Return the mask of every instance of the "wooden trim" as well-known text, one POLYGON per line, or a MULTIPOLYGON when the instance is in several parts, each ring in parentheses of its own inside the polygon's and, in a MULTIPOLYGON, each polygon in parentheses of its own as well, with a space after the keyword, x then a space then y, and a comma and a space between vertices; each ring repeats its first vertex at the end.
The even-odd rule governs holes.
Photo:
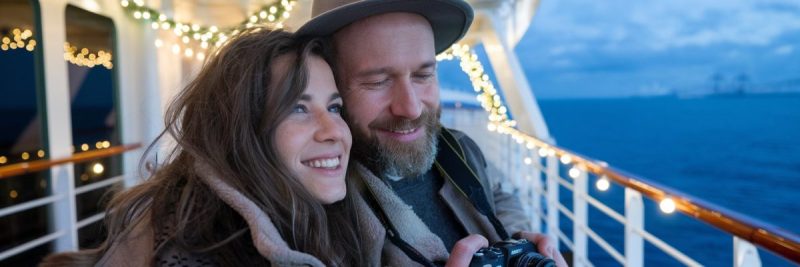
POLYGON ((55 166, 70 163, 78 163, 96 159, 109 157, 121 154, 125 152, 137 149, 141 147, 141 143, 136 143, 134 144, 129 144, 116 146, 104 149, 88 151, 74 154, 69 157, 58 159, 50 159, 38 160, 27 162, 17 163, 2 167, 0 167, 0 180, 11 177, 49 169, 55 166))
POLYGON ((566 155, 570 156, 574 165, 583 167, 589 172, 599 176, 604 176, 622 186, 633 189, 658 202, 668 197, 673 199, 676 204, 676 209, 689 216, 704 222, 747 241, 760 246, 795 263, 800 265, 800 238, 795 234, 769 224, 707 202, 697 197, 691 196, 671 188, 609 166, 607 163, 590 158, 550 144, 512 128, 498 126, 498 132, 521 136, 527 142, 533 143, 537 147, 553 150, 558 157, 566 155))

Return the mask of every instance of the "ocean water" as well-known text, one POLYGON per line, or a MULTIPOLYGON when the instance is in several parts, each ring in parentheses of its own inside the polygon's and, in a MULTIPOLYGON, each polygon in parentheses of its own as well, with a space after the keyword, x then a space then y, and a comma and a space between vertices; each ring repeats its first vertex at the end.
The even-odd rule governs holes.
MULTIPOLYGON (((781 228, 796 235, 800 232, 800 134, 800 95, 765 95, 755 96, 687 99, 669 98, 594 99, 580 100, 540 100, 539 103, 550 131, 559 145, 587 156, 605 161, 614 166, 744 215, 781 228)), ((708 224, 696 221, 682 214, 662 214, 655 203, 645 198, 645 229, 706 266, 732 266, 732 237, 708 224)), ((620 252, 625 253, 622 242, 624 231, 622 225, 591 207, 589 214, 590 226, 620 252)), ((603 201, 624 215, 624 189, 616 185, 606 192, 598 191, 590 180, 590 195, 603 201)), ((645 261, 647 266, 674 266, 682 264, 651 245, 645 245, 645 261)), ((590 259, 597 266, 619 266, 614 259, 590 241, 590 259)), ((764 266, 791 266, 791 263, 763 249, 758 249, 764 266)), ((561 230, 571 236, 573 226, 562 216, 561 230)), ((563 201, 570 204, 571 193, 562 188, 561 193, 563 201)))

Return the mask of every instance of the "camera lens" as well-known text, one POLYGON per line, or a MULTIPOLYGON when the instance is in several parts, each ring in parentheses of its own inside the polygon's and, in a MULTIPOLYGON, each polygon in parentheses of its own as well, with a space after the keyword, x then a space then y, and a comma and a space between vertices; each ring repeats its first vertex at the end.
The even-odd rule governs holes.
POLYGON ((528 252, 518 256, 515 261, 510 263, 509 266, 526 267, 554 267, 556 266, 555 262, 551 259, 547 258, 540 254, 532 252, 528 252))

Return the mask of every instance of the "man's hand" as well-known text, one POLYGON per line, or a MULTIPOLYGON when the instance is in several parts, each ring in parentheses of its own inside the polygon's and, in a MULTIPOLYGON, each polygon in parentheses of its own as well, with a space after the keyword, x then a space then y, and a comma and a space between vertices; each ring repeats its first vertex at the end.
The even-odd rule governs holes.
POLYGON ((456 242, 452 250, 449 258, 445 266, 446 267, 463 267, 468 266, 471 261, 473 254, 483 247, 488 247, 488 240, 484 237, 480 235, 476 234, 472 234, 456 242))
POLYGON ((538 233, 535 233, 523 231, 516 234, 514 238, 523 238, 537 245, 538 252, 544 256, 548 257, 554 260, 558 267, 568 267, 568 266, 564 258, 556 248, 557 241, 550 238, 546 235, 538 233))

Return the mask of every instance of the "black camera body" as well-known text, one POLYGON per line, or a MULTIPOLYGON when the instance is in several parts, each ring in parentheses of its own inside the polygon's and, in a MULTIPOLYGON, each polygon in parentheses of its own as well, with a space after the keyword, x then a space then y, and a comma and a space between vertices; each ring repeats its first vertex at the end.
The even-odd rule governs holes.
POLYGON ((494 267, 517 266, 552 267, 556 266, 554 261, 545 257, 538 253, 533 243, 523 239, 516 240, 510 238, 509 240, 497 242, 486 248, 482 248, 475 253, 469 266, 472 267, 494 267))

